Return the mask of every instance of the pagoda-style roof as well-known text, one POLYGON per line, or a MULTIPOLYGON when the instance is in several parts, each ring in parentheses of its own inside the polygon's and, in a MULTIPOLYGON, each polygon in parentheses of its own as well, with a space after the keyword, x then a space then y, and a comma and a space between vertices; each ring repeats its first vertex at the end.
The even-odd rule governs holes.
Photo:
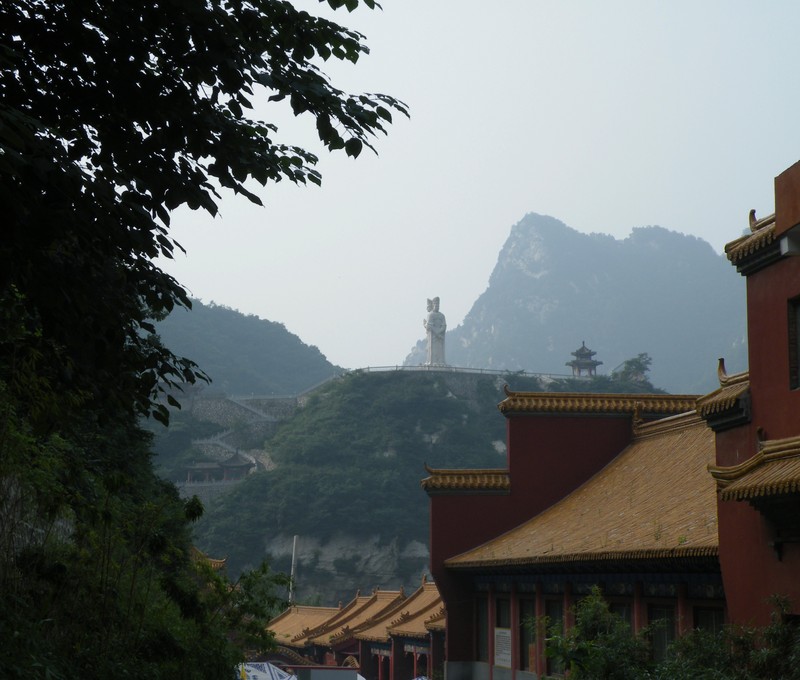
POLYGON ((205 553, 194 546, 192 546, 190 553, 191 559, 196 562, 201 562, 210 566, 213 571, 220 571, 226 567, 227 558, 223 558, 219 559, 210 557, 205 553))
POLYGON ((585 342, 586 341, 582 341, 582 346, 570 353, 577 358, 575 359, 584 360, 590 360, 597 352, 594 351, 586 347, 585 342))
POLYGON ((424 637, 428 634, 424 629, 424 622, 442 606, 442 602, 438 589, 435 584, 423 579, 421 586, 406 599, 390 610, 386 610, 381 616, 376 617, 352 632, 352 636, 360 640, 375 642, 388 642, 391 634, 402 634, 414 630, 414 634, 409 637, 424 637), (395 628, 404 633, 398 633, 395 628), (420 629, 422 634, 417 634, 420 629))
POLYGON ((243 456, 238 451, 227 459, 218 464, 223 468, 239 467, 254 467, 255 465, 253 461, 243 456))
POLYGON ((430 631, 445 632, 446 628, 446 609, 442 606, 436 613, 426 620, 425 627, 430 631))
POLYGON ((693 411, 636 427, 633 442, 605 467, 571 494, 527 522, 480 546, 444 561, 447 568, 468 569, 558 564, 578 569, 580 564, 603 562, 629 563, 633 561, 716 557, 718 549, 716 489, 707 469, 715 455, 715 435, 693 411))
POLYGON ((718 372, 720 387, 716 390, 697 399, 696 409, 699 414, 715 432, 721 431, 748 422, 750 418, 750 390, 749 373, 745 372, 729 375, 725 372, 724 359, 719 359, 718 372))
POLYGON ((430 475, 421 481, 422 488, 430 494, 450 494, 462 492, 473 494, 480 493, 495 494, 508 493, 510 489, 510 477, 507 469, 433 469, 426 465, 425 469, 430 475))
POLYGON ((716 481, 722 500, 744 500, 795 493, 800 493, 800 436, 785 439, 766 441, 755 455, 739 465, 726 467, 710 465, 709 470, 716 481))
POLYGON ((638 412, 641 417, 664 416, 694 411, 697 395, 637 394, 554 393, 522 392, 512 391, 505 387, 507 397, 497 407, 506 416, 517 414, 553 414, 632 415, 638 412))
POLYGON ((377 589, 358 606, 354 607, 346 616, 341 616, 325 624, 309 634, 306 639, 308 644, 327 646, 340 643, 349 636, 348 631, 356 628, 364 623, 397 605, 401 601, 405 599, 404 591, 385 591, 377 589))
POLYGON ((727 257, 740 273, 747 275, 774 261, 780 257, 780 243, 775 231, 775 213, 761 219, 756 219, 754 210, 749 213, 750 233, 743 236, 727 244, 724 249, 727 257))
POLYGON ((301 647, 305 644, 297 644, 295 640, 304 640, 307 633, 312 629, 316 629, 341 611, 341 607, 325 607, 293 605, 269 622, 268 628, 275 636, 276 644, 291 647, 301 647))
POLYGON ((436 585, 423 578, 421 586, 408 598, 401 591, 385 591, 377 589, 369 596, 357 595, 347 606, 335 608, 326 607, 292 606, 270 622, 267 628, 274 633, 278 645, 288 650, 315 645, 326 647, 340 646, 354 639, 389 642, 390 627, 398 626, 398 633, 410 637, 426 637, 426 625, 430 622, 433 630, 437 630, 439 616, 443 616, 443 604, 436 585))

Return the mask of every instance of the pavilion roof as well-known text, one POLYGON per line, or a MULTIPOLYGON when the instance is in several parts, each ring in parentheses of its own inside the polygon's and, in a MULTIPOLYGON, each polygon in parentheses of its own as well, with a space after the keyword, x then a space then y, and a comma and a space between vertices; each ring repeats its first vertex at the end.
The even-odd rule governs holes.
POLYGON ((473 568, 543 564, 716 556, 718 544, 715 482, 708 473, 708 467, 715 459, 715 434, 693 411, 638 426, 631 444, 606 466, 576 490, 551 507, 514 529, 476 548, 446 560, 445 565, 450 568, 473 568))

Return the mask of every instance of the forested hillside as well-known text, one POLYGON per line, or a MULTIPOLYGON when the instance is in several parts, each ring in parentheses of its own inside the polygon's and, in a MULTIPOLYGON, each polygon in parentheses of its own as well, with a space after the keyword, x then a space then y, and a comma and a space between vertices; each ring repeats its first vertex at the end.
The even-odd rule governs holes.
POLYGON ((329 362, 317 347, 306 345, 280 323, 262 319, 254 315, 246 315, 228 307, 211 303, 205 304, 198 300, 192 300, 192 309, 177 308, 156 327, 165 344, 179 355, 190 357, 213 380, 210 387, 213 391, 236 395, 282 395, 295 394, 313 386, 337 372, 337 368, 329 362))
POLYGON ((630 392, 654 390, 648 382, 621 372, 619 379, 573 380, 544 383, 532 376, 472 374, 431 371, 402 371, 382 373, 354 372, 322 386, 264 445, 276 468, 254 474, 210 506, 197 527, 196 541, 213 556, 226 557, 232 574, 267 557, 275 569, 289 571, 293 535, 298 535, 298 592, 301 599, 331 603, 350 596, 356 588, 415 586, 428 564, 428 499, 419 486, 427 465, 434 467, 503 467, 506 463, 505 421, 496 406, 504 398, 503 385, 522 390, 630 392))

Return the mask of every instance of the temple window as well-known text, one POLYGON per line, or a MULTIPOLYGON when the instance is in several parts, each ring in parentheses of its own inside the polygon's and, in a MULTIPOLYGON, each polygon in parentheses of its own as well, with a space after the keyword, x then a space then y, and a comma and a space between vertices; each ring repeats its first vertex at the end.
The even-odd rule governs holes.
POLYGON ((611 613, 617 616, 625 622, 632 630, 633 626, 632 611, 632 606, 629 602, 611 601, 608 606, 611 613))
POLYGON ((496 616, 495 625, 499 628, 510 628, 511 620, 510 601, 506 598, 496 598, 496 616))
POLYGON ((476 641, 475 639, 476 660, 487 662, 489 659, 489 653, 488 638, 489 634, 488 617, 488 602, 485 597, 481 597, 476 600, 476 606, 475 613, 476 615, 475 628, 476 641))
POLYGON ((653 659, 657 662, 663 661, 667 658, 670 645, 675 639, 676 620, 675 613, 675 606, 666 604, 651 604, 648 608, 648 619, 651 630, 651 638, 653 659))
POLYGON ((722 629, 724 625, 724 611, 722 607, 715 607, 704 606, 700 607, 694 607, 693 615, 694 621, 694 628, 714 634, 719 633, 722 629))
POLYGON ((536 620, 535 599, 521 599, 519 602, 519 668, 527 671, 532 670, 534 666, 536 637, 535 632, 536 620))
MULTIPOLYGON (((545 600, 545 614, 547 618, 548 628, 548 636, 553 633, 559 634, 563 634, 564 614, 563 598, 553 599, 549 598, 545 600)), ((546 670, 548 675, 561 675, 564 670, 563 665, 556 659, 548 656, 546 664, 546 670)))

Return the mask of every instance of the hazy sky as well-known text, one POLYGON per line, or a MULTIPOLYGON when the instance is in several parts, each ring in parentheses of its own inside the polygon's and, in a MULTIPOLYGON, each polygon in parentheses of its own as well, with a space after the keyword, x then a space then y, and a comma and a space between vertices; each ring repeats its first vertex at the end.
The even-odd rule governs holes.
MULTIPOLYGON (((334 363, 349 368, 399 364, 422 336, 427 297, 439 296, 450 329, 457 327, 485 287, 510 228, 528 212, 549 214, 582 232, 603 232, 624 239, 635 226, 656 225, 706 239, 718 252, 745 229, 751 207, 762 217, 774 210, 773 178, 800 158, 800 40, 800 4, 794 0, 763 2, 684 0, 662 1, 498 0, 492 3, 463 0, 382 0, 383 11, 335 12, 338 22, 365 33, 371 53, 356 65, 324 65, 336 85, 351 92, 386 92, 407 102, 412 118, 397 117, 387 137, 376 140, 379 156, 366 152, 356 161, 340 153, 321 155, 322 187, 295 187, 285 182, 259 191, 267 207, 258 208, 235 196, 225 196, 217 219, 186 210, 173 216, 173 233, 189 254, 165 265, 196 297, 281 323, 307 343, 315 345, 334 363)), ((319 151, 311 119, 294 119, 272 104, 258 114, 279 126, 281 140, 319 151)))

